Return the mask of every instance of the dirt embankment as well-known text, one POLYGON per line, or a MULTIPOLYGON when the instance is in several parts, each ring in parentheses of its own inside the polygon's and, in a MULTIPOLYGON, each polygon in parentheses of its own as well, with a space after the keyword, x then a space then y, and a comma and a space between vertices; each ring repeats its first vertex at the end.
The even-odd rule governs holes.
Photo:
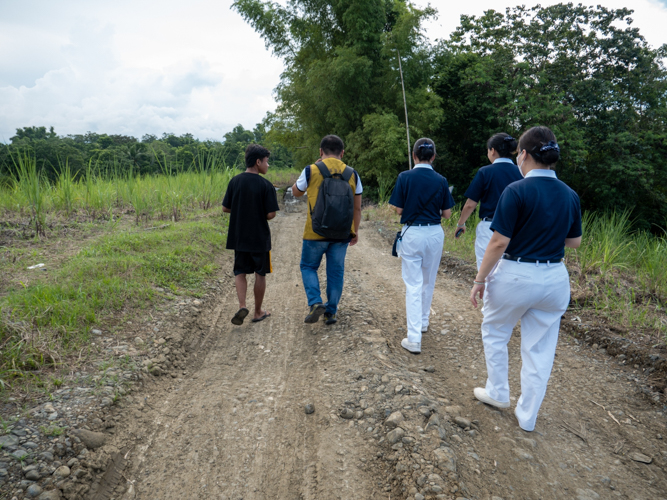
MULTIPOLYGON (((589 349, 567 335, 561 335, 553 377, 534 433, 520 431, 511 410, 499 411, 475 401, 471 390, 484 383, 486 372, 480 334, 481 314, 469 305, 467 282, 460 281, 458 269, 442 266, 436 286, 430 330, 424 337, 421 356, 408 355, 399 345, 405 333, 404 287, 400 275, 400 260, 390 257, 388 243, 373 225, 362 229, 360 243, 349 249, 339 323, 332 327, 302 323, 307 309, 299 269, 303 213, 281 213, 272 224, 274 274, 269 278, 266 305, 273 316, 263 322, 235 327, 229 321, 237 306, 229 260, 213 292, 200 304, 187 303, 176 316, 161 312, 155 345, 132 395, 97 410, 97 421, 87 417, 78 424, 104 436, 104 445, 95 449, 70 429, 71 455, 64 446, 60 463, 79 453, 65 478, 44 475, 35 482, 15 473, 15 478, 37 484, 54 498, 179 499, 227 498, 262 499, 425 499, 592 499, 603 498, 650 499, 667 498, 667 453, 664 398, 644 398, 645 374, 602 351, 589 349), (311 403, 313 414, 304 410, 311 403)), ((512 403, 519 397, 519 335, 509 343, 512 403)), ((15 482, 7 492, 25 499, 28 484, 15 482)), ((37 472, 48 472, 54 464, 35 461, 37 472)))

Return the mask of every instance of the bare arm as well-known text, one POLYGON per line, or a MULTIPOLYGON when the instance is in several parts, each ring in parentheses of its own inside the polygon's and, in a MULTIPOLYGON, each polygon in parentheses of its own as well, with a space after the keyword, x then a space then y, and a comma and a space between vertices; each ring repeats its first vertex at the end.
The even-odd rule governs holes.
POLYGON ((305 193, 305 191, 303 191, 299 190, 296 184, 296 182, 292 187, 292 193, 295 198, 297 198, 302 197, 305 193))
MULTIPOLYGON (((495 231, 493 234, 485 252, 483 260, 474 282, 484 282, 502 256, 510 242, 510 238, 506 237, 495 231)), ((480 300, 483 297, 485 286, 484 284, 474 284, 471 293, 470 299, 474 307, 477 307, 477 294, 479 293, 480 300)))
POLYGON ((350 246, 354 245, 358 242, 359 232, 359 228, 361 220, 361 209, 362 195, 355 195, 354 200, 354 205, 353 222, 355 230, 355 236, 350 242, 350 246))
POLYGON ((565 241, 565 247, 572 248, 579 248, 580 245, 582 240, 582 236, 575 238, 566 238, 565 241))
POLYGON ((222 211, 225 213, 231 213, 231 209, 226 207, 223 204, 222 209, 222 211))
POLYGON ((478 203, 468 198, 463 208, 459 219, 456 225, 465 232, 465 224, 468 219, 472 213, 477 207, 478 203))
POLYGON ((399 208, 399 207, 392 206, 395 211, 398 215, 402 215, 403 211, 403 208, 399 208))
POLYGON ((266 217, 267 220, 271 220, 276 217, 276 212, 271 212, 267 214, 266 217))
POLYGON ((448 210, 441 211, 441 217, 446 219, 450 219, 452 214, 451 209, 446 209, 448 210))

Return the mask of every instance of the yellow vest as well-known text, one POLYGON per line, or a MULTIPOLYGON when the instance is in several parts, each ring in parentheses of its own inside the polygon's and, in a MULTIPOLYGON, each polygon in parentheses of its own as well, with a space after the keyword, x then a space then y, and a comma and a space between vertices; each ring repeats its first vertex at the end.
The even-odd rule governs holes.
MULTIPOLYGON (((311 212, 314 208, 323 178, 317 166, 313 164, 310 167, 310 175, 307 190, 307 219, 303 236, 303 240, 322 240, 326 239, 313 231, 312 227, 311 212)), ((342 174, 347 164, 336 158, 328 158, 322 160, 328 168, 331 174, 342 174)), ((356 190, 356 176, 352 175, 349 181, 353 194, 356 190)), ((356 236, 356 232, 353 221, 350 232, 352 236, 356 236)))

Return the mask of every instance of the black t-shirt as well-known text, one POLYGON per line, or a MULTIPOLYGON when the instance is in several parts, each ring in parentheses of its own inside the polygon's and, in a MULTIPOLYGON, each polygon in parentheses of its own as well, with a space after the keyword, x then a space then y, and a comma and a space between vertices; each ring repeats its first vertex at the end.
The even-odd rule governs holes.
POLYGON ((555 262, 564 257, 564 244, 566 238, 576 238, 582 235, 580 201, 578 195, 564 183, 556 178, 555 172, 548 170, 532 170, 525 178, 509 185, 501 195, 490 229, 511 239, 506 251, 511 256, 555 262))
POLYGON ((271 250, 271 235, 266 215, 279 210, 275 189, 270 182, 258 174, 244 172, 232 178, 228 186, 222 205, 231 210, 229 228, 226 248, 246 252, 266 252, 271 250))
POLYGON ((479 216, 482 219, 486 218, 493 219, 497 204, 504 189, 510 184, 523 178, 517 166, 513 163, 511 159, 503 158, 499 158, 491 165, 481 168, 477 173, 469 187, 465 193, 465 197, 474 201, 480 203, 479 216))

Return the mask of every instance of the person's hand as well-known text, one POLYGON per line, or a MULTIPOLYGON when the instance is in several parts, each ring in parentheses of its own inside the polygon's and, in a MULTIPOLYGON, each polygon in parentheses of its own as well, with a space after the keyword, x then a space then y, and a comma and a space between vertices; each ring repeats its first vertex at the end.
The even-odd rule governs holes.
POLYGON ((482 299, 483 299, 485 289, 485 285, 483 284, 474 284, 473 289, 472 287, 470 298, 472 304, 476 309, 478 305, 477 300, 477 295, 479 294, 480 301, 482 299))
POLYGON ((349 245, 352 246, 356 245, 358 242, 358 234, 351 239, 351 240, 349 245))
POLYGON ((457 239, 461 236, 466 232, 466 228, 464 225, 463 227, 457 226, 455 233, 455 238, 457 239))

